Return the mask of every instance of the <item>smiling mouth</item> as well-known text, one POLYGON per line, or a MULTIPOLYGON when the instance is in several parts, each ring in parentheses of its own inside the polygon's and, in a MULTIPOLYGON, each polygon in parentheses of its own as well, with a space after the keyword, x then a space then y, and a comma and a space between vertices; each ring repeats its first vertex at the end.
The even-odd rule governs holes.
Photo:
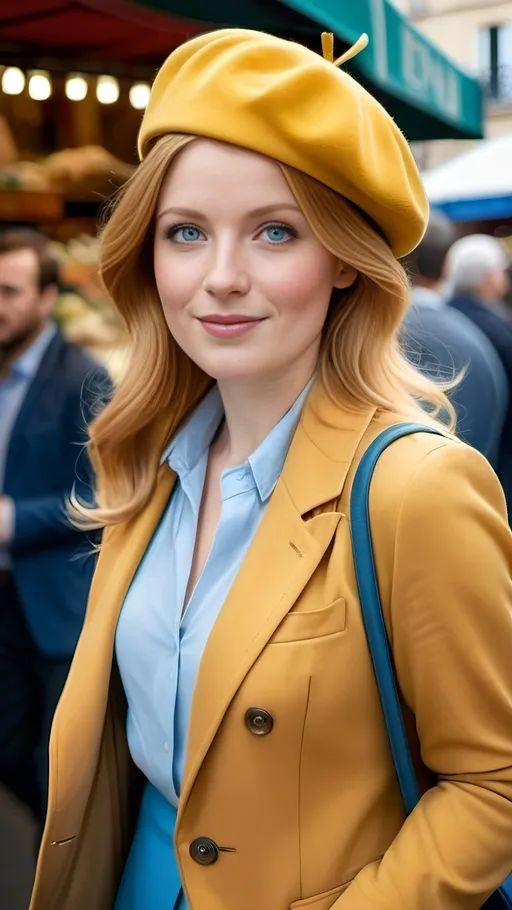
POLYGON ((239 324, 249 322, 261 322, 263 317, 252 317, 240 314, 211 314, 199 318, 201 322, 206 322, 210 323, 227 325, 232 324, 239 324))
POLYGON ((245 334, 257 326, 266 319, 266 317, 260 318, 249 317, 237 314, 233 314, 227 315, 213 314, 208 316, 199 318, 199 321, 207 333, 217 337, 230 338, 245 334))

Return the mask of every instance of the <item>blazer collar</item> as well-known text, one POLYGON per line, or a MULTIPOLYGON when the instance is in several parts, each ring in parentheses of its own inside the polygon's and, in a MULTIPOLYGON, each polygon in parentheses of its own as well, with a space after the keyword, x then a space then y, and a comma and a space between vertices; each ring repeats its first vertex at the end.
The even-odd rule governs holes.
POLYGON ((333 401, 325 391, 321 383, 317 380, 306 403, 283 470, 282 479, 299 514, 304 515, 323 504, 339 498, 349 469, 359 445, 375 413, 376 408, 350 410, 333 401))
POLYGON ((317 381, 307 401, 283 470, 261 524, 209 637, 202 658, 194 692, 187 747, 186 763, 179 804, 178 824, 183 816, 191 791, 205 757, 232 699, 252 666, 281 622, 294 604, 314 572, 327 549, 343 516, 336 508, 347 474, 361 440, 375 412, 374 408, 358 412, 343 410, 330 399, 317 381), (331 506, 312 515, 313 510, 327 505, 331 506))

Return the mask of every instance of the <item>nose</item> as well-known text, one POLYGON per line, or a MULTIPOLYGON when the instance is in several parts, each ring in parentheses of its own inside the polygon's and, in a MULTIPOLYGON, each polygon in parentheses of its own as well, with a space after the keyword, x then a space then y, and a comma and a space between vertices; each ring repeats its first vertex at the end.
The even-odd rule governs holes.
POLYGON ((204 290, 209 294, 219 299, 228 299, 233 296, 239 297, 247 294, 250 288, 250 277, 245 252, 236 241, 227 239, 217 243, 212 247, 211 254, 203 284, 204 290))

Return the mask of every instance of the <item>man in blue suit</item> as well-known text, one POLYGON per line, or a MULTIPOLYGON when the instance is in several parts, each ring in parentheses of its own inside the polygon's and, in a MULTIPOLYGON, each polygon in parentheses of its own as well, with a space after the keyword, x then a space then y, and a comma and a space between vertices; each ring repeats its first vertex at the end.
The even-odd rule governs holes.
POLYGON ((83 621, 94 562, 93 545, 88 536, 72 527, 66 513, 66 503, 74 486, 81 497, 91 497, 90 467, 84 450, 86 427, 108 386, 106 372, 80 350, 66 342, 51 320, 58 293, 58 265, 45 238, 31 230, 13 229, 0 234, 0 781, 32 808, 38 818, 43 819, 46 805, 49 733, 53 714, 65 681, 83 621))
MULTIPOLYGON (((469 319, 487 338, 497 352, 509 381, 512 386, 512 321, 506 314, 503 301, 508 289, 508 274, 509 258, 498 240, 488 235, 473 235, 459 239, 451 248, 447 261, 447 276, 453 292, 449 302, 452 311, 469 319)), ((497 472, 505 492, 509 513, 512 519, 512 400, 511 396, 498 452, 497 472)))
POLYGON ((406 263, 412 285, 412 305, 404 323, 403 343, 411 361, 432 379, 449 382, 462 373, 462 378, 449 393, 457 413, 457 432, 467 442, 482 452, 496 468, 509 396, 507 377, 495 348, 483 332, 465 315, 448 306, 442 291, 447 255, 455 238, 453 225, 442 213, 433 211, 431 215, 425 237, 406 263))

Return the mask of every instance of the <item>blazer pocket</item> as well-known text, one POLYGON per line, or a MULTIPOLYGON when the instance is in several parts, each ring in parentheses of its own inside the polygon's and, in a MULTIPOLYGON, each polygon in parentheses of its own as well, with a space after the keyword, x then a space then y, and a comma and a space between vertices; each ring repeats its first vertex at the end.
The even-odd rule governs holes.
POLYGON ((344 598, 339 598, 327 606, 317 610, 304 612, 305 611, 290 612, 285 617, 270 640, 272 644, 278 644, 318 638, 344 631, 346 622, 346 602, 344 598))
POLYGON ((341 886, 305 899, 293 902, 290 906, 290 910, 302 910, 302 908, 314 908, 314 910, 329 910, 337 900, 350 885, 352 880, 349 880, 341 886))

